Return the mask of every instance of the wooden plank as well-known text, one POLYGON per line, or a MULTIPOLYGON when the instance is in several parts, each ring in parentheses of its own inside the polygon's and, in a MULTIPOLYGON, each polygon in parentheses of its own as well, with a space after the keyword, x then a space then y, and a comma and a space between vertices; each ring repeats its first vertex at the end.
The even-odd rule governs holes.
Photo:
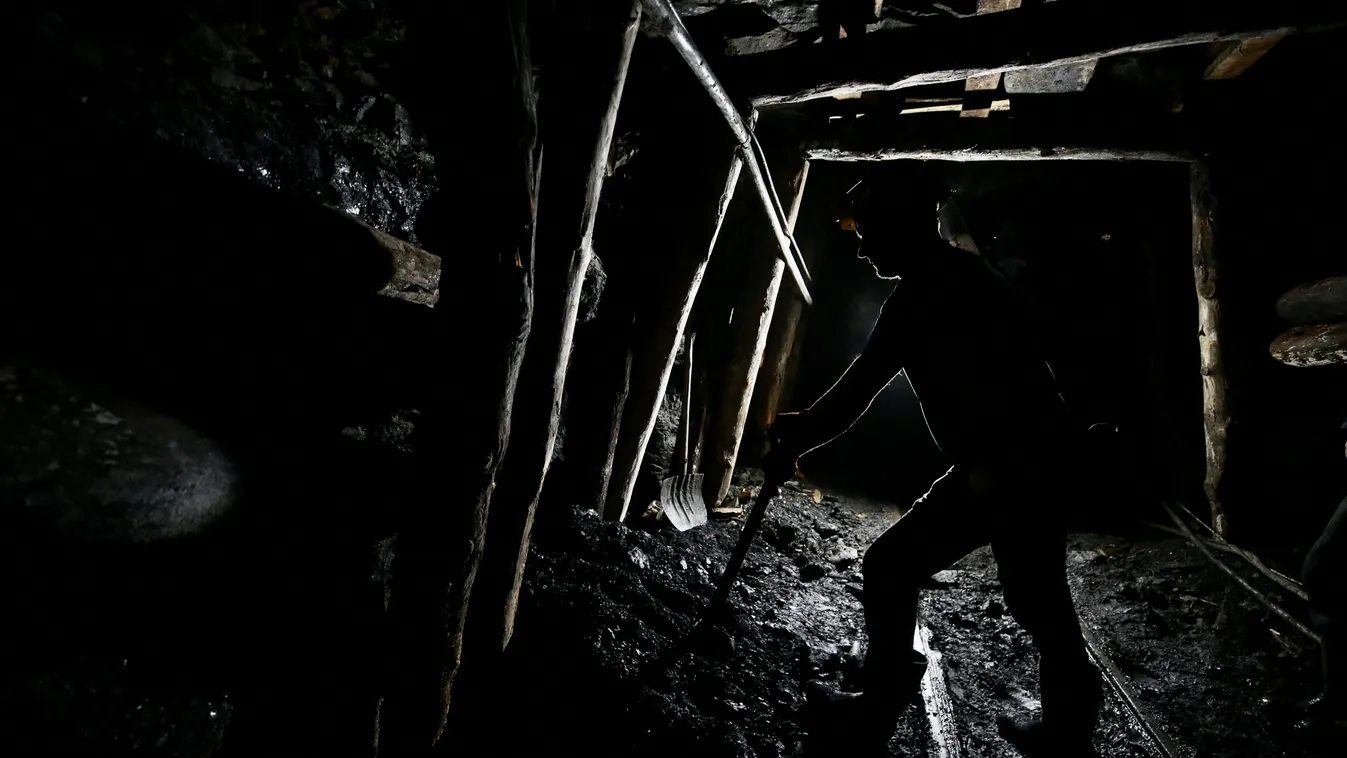
POLYGON ((1003 75, 1003 88, 1007 94, 1056 94, 1084 92, 1087 88, 1097 67, 1098 59, 1092 59, 1082 63, 1024 69, 1008 72, 1003 75))
POLYGON ((1268 350, 1273 358, 1288 365, 1298 367, 1310 367, 1347 364, 1347 323, 1294 327, 1275 338, 1268 350))
POLYGON ((803 140, 801 147, 808 159, 850 162, 863 161, 908 160, 984 161, 999 160, 1081 160, 1190 162, 1193 158, 1189 145, 1194 144, 1197 136, 1192 126, 1176 117, 1125 122, 1094 119, 1065 123, 999 117, 985 120, 949 120, 936 116, 918 118, 885 116, 840 120, 827 125, 818 138, 803 140))
POLYGON ((1097 58, 1154 51, 1176 47, 1311 32, 1347 26, 1347 4, 1311 3, 1223 3, 1212 0, 1138 0, 1102 8, 1092 3, 1052 3, 920 27, 877 31, 859 39, 843 40, 828 46, 804 45, 726 60, 724 80, 759 106, 783 104, 852 92, 887 90, 952 81, 1028 68, 1086 62, 1097 58))
POLYGON ((1222 80, 1236 78, 1259 60, 1286 36, 1278 34, 1224 43, 1218 46, 1216 55, 1206 69, 1204 78, 1208 80, 1222 80))
POLYGON ((351 227, 351 234, 368 234, 391 257, 393 264, 393 273, 390 279, 379 291, 380 295, 432 307, 439 300, 439 284, 441 269, 440 257, 382 231, 347 212, 328 206, 325 209, 345 220, 351 227))
MULTIPOLYGON (((999 79, 1001 75, 997 74, 992 89, 969 89, 962 104, 960 118, 989 118, 992 111, 991 107, 992 97, 995 87, 999 86, 999 79)), ((975 79, 969 79, 969 84, 973 83, 975 79)), ((987 79, 984 77, 976 79, 987 79)))
POLYGON ((1061 145, 1052 147, 1004 147, 996 148, 974 147, 956 149, 938 148, 899 148, 860 152, 819 147, 807 149, 805 156, 811 160, 847 162, 910 160, 931 160, 963 162, 1054 160, 1097 161, 1135 161, 1190 162, 1192 157, 1184 154, 1158 150, 1071 146, 1061 145))
MULTIPOLYGON (((995 91, 1001 87, 1002 73, 995 73, 990 75, 968 77, 965 81, 965 91, 973 92, 978 91, 995 91)), ((981 15, 1019 8, 1022 0, 979 0, 976 14, 981 15)), ((992 110, 988 107, 965 107, 960 116, 968 118, 985 118, 990 116, 992 110)))
POLYGON ((966 80, 965 91, 980 91, 995 90, 999 88, 1001 81, 1002 73, 990 74, 992 75, 972 77, 966 80))

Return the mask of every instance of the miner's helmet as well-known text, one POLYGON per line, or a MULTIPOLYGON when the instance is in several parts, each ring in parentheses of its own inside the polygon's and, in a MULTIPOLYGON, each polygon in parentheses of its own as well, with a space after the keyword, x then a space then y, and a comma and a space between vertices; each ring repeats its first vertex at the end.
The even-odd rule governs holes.
POLYGON ((854 232, 858 230, 857 218, 862 212, 862 207, 868 202, 870 191, 872 185, 861 179, 851 186, 844 195, 838 214, 837 223, 842 230, 854 232))
POLYGON ((916 178, 899 181, 880 182, 870 179, 863 179, 855 183, 845 192, 837 214, 837 222, 840 229, 860 233, 864 220, 872 218, 872 211, 880 204, 884 204, 883 218, 901 225, 905 223, 934 223, 940 209, 948 203, 951 197, 950 189, 942 183, 922 178, 916 178))

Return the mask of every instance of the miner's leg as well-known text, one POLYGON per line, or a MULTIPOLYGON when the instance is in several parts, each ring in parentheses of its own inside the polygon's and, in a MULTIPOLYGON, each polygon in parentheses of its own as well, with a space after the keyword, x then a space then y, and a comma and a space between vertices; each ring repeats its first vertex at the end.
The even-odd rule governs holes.
POLYGON ((851 756, 883 751, 901 715, 916 693, 925 670, 925 659, 911 647, 916 625, 919 586, 933 574, 945 569, 971 551, 988 542, 990 531, 979 511, 979 501, 971 497, 967 475, 956 466, 935 482, 923 498, 867 550, 863 562, 863 602, 869 643, 864 669, 865 690, 862 695, 843 694, 815 688, 815 697, 824 700, 828 733, 822 753, 840 750, 851 756))
MULTIPOLYGON (((1003 536, 992 542, 1007 607, 1018 623, 1031 634, 1040 654, 1039 680, 1042 718, 1006 717, 1000 721, 1001 734, 1028 755, 1093 755, 1092 742, 1102 698, 1102 681, 1087 652, 1067 580, 1065 554, 1065 531, 1049 507, 1043 509, 1039 518, 1028 512, 1003 536)), ((1017 498, 1024 507, 1031 507, 1034 502, 1027 493, 1017 498)))
POLYGON ((1347 726, 1347 662, 1344 658, 1344 640, 1347 636, 1347 523, 1347 499, 1337 508, 1324 531, 1306 556, 1303 571, 1304 584, 1309 597, 1309 608, 1312 622, 1322 638, 1322 694, 1307 704, 1307 715, 1312 726, 1347 726))
POLYGON ((936 573, 946 569, 973 550, 988 543, 991 532, 977 512, 978 503, 971 498, 967 476, 956 466, 938 480, 907 514, 881 536, 865 553, 862 566, 864 580, 863 601, 869 644, 864 671, 866 695, 880 702, 906 703, 914 689, 904 675, 911 667, 911 653, 917 615, 918 587, 936 573))

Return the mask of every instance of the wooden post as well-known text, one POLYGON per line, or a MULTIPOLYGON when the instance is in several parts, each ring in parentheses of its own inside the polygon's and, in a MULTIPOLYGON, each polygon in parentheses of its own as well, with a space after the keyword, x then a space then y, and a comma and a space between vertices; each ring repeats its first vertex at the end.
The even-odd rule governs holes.
POLYGON ((606 503, 621 434, 622 425, 627 399, 630 393, 632 369, 634 356, 632 347, 628 346, 618 395, 614 402, 607 447, 600 474, 597 503, 606 503))
POLYGON ((473 622, 472 643, 481 645, 480 653, 491 658, 503 651, 511 638, 536 510, 553 456, 583 285, 593 254, 592 241, 617 118, 641 16, 640 5, 629 0, 601 0, 589 17, 590 28, 577 36, 583 51, 567 67, 543 106, 544 119, 551 117, 562 137, 549 130, 549 178, 540 195, 539 228, 540 267, 536 325, 522 375, 515 444, 511 448, 491 521, 492 543, 487 552, 485 580, 477 595, 482 605, 473 622))
MULTIPOLYGON (((711 399, 712 414, 702 463, 705 476, 705 496, 711 508, 717 506, 729 491, 756 381, 762 362, 784 270, 783 261, 767 259, 773 239, 748 248, 756 260, 742 286, 731 326, 729 356, 723 396, 711 399)), ((781 179, 789 178, 788 226, 793 229, 802 201, 809 164, 798 152, 793 150, 777 158, 781 179)), ((785 185, 785 181, 776 181, 778 186, 785 185)))
POLYGON ((1240 75, 1259 60, 1279 42, 1283 39, 1285 35, 1275 34, 1270 36, 1250 38, 1219 44, 1215 55, 1205 71, 1204 78, 1208 80, 1232 79, 1240 75))
MULTIPOLYGON (((794 407, 794 391, 806 345, 806 337, 809 332, 809 315, 808 311, 802 311, 795 331, 794 342, 788 353, 779 398, 774 412, 773 419, 785 409, 790 409, 794 407)), ((819 268, 815 263, 815 269, 819 268)))
MULTIPOLYGON (((409 109, 423 106, 442 178, 473 187, 449 207, 441 206, 438 228, 457 232, 430 247, 441 252, 450 244, 457 251, 453 281, 470 282, 476 296, 443 298, 435 306, 443 349, 453 354, 439 363, 445 373, 425 402, 416 431, 417 484, 420 495, 401 512, 391 585, 389 650, 393 668, 380 713, 379 743, 381 756, 427 755, 442 738, 460 661, 467 610, 486 535, 488 513, 503 452, 509 444, 514 394, 532 319, 534 207, 541 159, 536 150, 537 122, 524 0, 477 5, 457 18, 478 32, 472 55, 480 69, 469 81, 471 101, 496 117, 479 123, 472 155, 457 149, 464 125, 436 115, 439 93, 430 94, 430 83, 467 60, 445 55, 436 35, 413 32, 409 40, 425 80, 416 91, 423 100, 409 104, 409 109), (484 216, 500 220, 494 225, 475 223, 484 216), (471 219, 474 223, 454 224, 457 218, 471 219)), ((427 31, 441 28, 443 9, 426 5, 416 27, 427 31)))
MULTIPOLYGON (((798 368, 798 353, 803 340, 802 319, 806 306, 796 290, 779 291, 751 408, 753 451, 753 458, 759 458, 767 452, 767 433, 784 403, 789 402, 789 389, 795 372, 798 368)), ((801 248, 808 268, 817 276, 817 245, 806 245, 802 243, 801 248)), ((789 219, 794 227, 795 218, 789 219)), ((803 236, 797 233, 797 241, 803 236)))
POLYGON ((1227 536, 1228 524, 1225 508, 1229 488, 1227 479, 1228 439, 1232 419, 1224 348, 1221 343, 1222 311, 1219 286, 1219 265, 1215 245, 1215 218, 1216 202, 1210 193, 1209 167, 1196 161, 1191 168, 1192 249, 1198 304, 1198 322, 1201 370, 1203 385, 1203 412, 1207 460, 1204 488, 1211 510, 1212 528, 1220 535, 1227 536))
POLYGON ((705 219, 709 240, 699 255, 690 251, 679 260, 670 260, 661 273, 667 280, 657 303, 648 309, 650 316, 646 324, 638 327, 638 338, 633 340, 634 360, 632 365, 630 389, 623 415, 622 429, 614 459, 611 480, 605 486, 607 493, 603 513, 608 520, 625 520, 644 455, 655 426, 681 340, 743 166, 742 153, 736 149, 721 193, 712 214, 705 219))

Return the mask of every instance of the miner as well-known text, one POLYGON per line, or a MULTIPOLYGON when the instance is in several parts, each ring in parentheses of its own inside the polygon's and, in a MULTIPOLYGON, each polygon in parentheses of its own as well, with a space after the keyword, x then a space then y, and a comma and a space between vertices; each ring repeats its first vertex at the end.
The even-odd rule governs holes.
MULTIPOLYGON (((1318 730, 1326 728, 1347 729, 1347 662, 1344 658, 1344 641, 1347 637, 1347 578, 1347 498, 1337 506, 1325 528, 1305 558, 1302 575, 1309 600, 1309 609, 1312 622, 1321 636, 1322 690, 1320 695, 1303 704, 1305 726, 1318 730)), ((1341 428, 1347 433, 1347 419, 1341 428)))
POLYGON ((1001 717, 1000 732, 1028 755, 1089 755, 1101 698, 1101 680, 1087 654, 1065 574, 1064 486, 1075 433, 1052 372, 1037 347, 1031 323, 1009 281, 984 258, 946 243, 937 212, 949 193, 936 187, 871 188, 868 182, 849 192, 849 216, 842 225, 861 239, 859 253, 881 278, 897 280, 862 353, 827 392, 804 411, 779 416, 771 428, 772 447, 763 465, 769 481, 785 481, 795 474, 799 457, 838 438, 866 411, 875 397, 902 371, 919 400, 929 431, 952 465, 893 527, 868 548, 863 559, 863 603, 869 646, 863 670, 865 689, 859 695, 815 688, 811 699, 819 724, 812 738, 837 755, 883 755, 903 712, 918 691, 926 660, 913 649, 919 586, 978 547, 991 544, 1009 612, 1032 637, 1040 653, 1041 719, 1019 714, 1001 717))

